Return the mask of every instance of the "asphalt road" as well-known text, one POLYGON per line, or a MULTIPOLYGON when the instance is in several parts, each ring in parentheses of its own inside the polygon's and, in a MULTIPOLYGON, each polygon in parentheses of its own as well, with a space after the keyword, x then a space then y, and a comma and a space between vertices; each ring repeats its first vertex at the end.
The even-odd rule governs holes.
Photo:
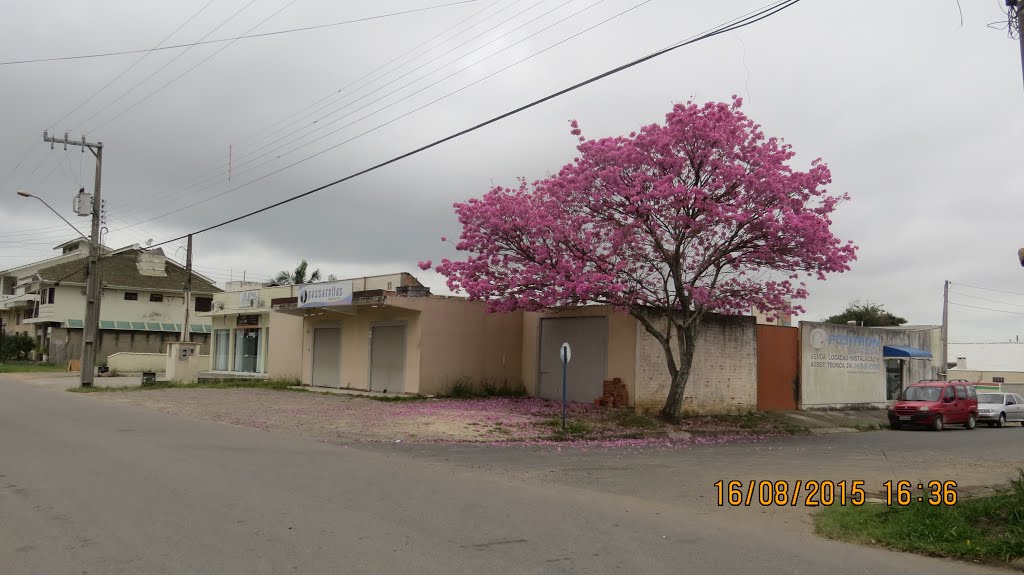
MULTIPOLYGON (((797 573, 838 575, 887 572, 998 573, 1003 571, 820 540, 804 532, 772 529, 686 501, 671 503, 637 489, 630 493, 495 472, 496 462, 472 461, 481 454, 455 449, 449 461, 438 451, 341 447, 220 424, 192 420, 20 383, 0 376, 0 573, 53 575, 60 574, 464 573, 797 573)), ((489 456, 514 461, 507 469, 527 469, 543 452, 494 451, 489 456)), ((653 464, 644 457, 672 457, 672 453, 640 455, 630 481, 641 486, 653 464)), ((597 474, 608 460, 629 468, 629 454, 605 454, 593 459, 597 474)), ((562 454, 548 451, 540 466, 554 465, 562 454)), ((694 455, 676 452, 680 461, 694 455)))

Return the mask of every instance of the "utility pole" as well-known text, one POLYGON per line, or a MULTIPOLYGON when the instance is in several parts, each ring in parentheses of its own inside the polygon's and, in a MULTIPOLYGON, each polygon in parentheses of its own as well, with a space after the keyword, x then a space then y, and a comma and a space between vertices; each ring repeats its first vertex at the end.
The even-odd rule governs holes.
POLYGON ((949 286, 949 282, 947 279, 944 283, 943 305, 941 335, 941 362, 939 371, 939 375, 942 380, 946 380, 947 367, 948 361, 948 312, 949 300, 948 296, 949 286))
POLYGON ((190 311, 191 289, 192 263, 192 236, 190 233, 187 237, 186 266, 186 271, 184 287, 184 321, 181 336, 181 342, 190 342, 190 311))
POLYGON ((1024 73, 1024 0, 1005 0, 1008 11, 1011 38, 1014 32, 1012 28, 1016 23, 1016 32, 1020 46, 1021 55, 1022 73, 1024 73))
POLYGON ((79 146, 90 151, 96 157, 96 163, 91 218, 91 229, 86 284, 86 304, 82 346, 80 383, 82 387, 91 387, 93 383, 98 343, 98 327, 100 315, 100 277, 99 272, 101 208, 101 183, 103 142, 89 143, 83 134, 81 140, 69 140, 67 132, 62 139, 49 136, 48 131, 43 132, 43 141, 51 143, 51 150, 56 143, 62 143, 66 151, 68 145, 79 146))

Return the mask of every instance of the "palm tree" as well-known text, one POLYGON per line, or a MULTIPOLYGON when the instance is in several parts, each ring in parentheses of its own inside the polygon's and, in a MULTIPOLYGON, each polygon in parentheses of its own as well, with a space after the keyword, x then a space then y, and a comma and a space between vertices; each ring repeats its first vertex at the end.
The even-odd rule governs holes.
POLYGON ((276 277, 268 281, 268 284, 272 286, 289 285, 297 285, 307 283, 314 283, 320 280, 321 276, 319 268, 315 270, 307 277, 308 263, 304 258, 292 273, 286 270, 280 271, 276 277))

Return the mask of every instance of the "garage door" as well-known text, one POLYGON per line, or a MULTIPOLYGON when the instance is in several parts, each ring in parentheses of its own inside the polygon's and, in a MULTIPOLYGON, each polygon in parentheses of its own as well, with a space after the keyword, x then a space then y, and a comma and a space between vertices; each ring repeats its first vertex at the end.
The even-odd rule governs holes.
POLYGON ((378 325, 372 327, 371 338, 371 361, 370 390, 374 391, 398 393, 404 392, 405 325, 378 325))
POLYGON ((569 401, 590 402, 602 395, 604 380, 607 374, 607 354, 608 328, 607 317, 586 317, 582 318, 550 318, 541 320, 540 379, 539 395, 544 398, 561 400, 562 390, 562 370, 559 350, 562 343, 568 342, 573 350, 567 374, 567 397, 569 401))
POLYGON ((337 388, 341 387, 340 366, 341 328, 335 327, 331 328, 314 328, 312 385, 322 387, 330 387, 337 388))

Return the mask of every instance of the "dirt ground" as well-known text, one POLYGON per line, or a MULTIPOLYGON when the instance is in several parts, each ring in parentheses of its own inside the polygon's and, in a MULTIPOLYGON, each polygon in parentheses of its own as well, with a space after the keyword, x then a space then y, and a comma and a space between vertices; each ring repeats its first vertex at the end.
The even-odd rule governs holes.
POLYGON ((561 403, 534 398, 438 399, 394 401, 381 401, 353 396, 240 388, 222 389, 190 388, 96 393, 89 396, 99 400, 138 405, 172 414, 329 441, 494 443, 499 442, 596 441, 627 444, 655 443, 668 446, 696 443, 722 443, 737 439, 752 440, 782 432, 778 430, 736 429, 734 434, 720 426, 707 436, 687 433, 668 433, 682 428, 669 427, 648 418, 637 418, 625 412, 610 412, 587 404, 569 403, 567 417, 573 432, 559 437, 561 403))

